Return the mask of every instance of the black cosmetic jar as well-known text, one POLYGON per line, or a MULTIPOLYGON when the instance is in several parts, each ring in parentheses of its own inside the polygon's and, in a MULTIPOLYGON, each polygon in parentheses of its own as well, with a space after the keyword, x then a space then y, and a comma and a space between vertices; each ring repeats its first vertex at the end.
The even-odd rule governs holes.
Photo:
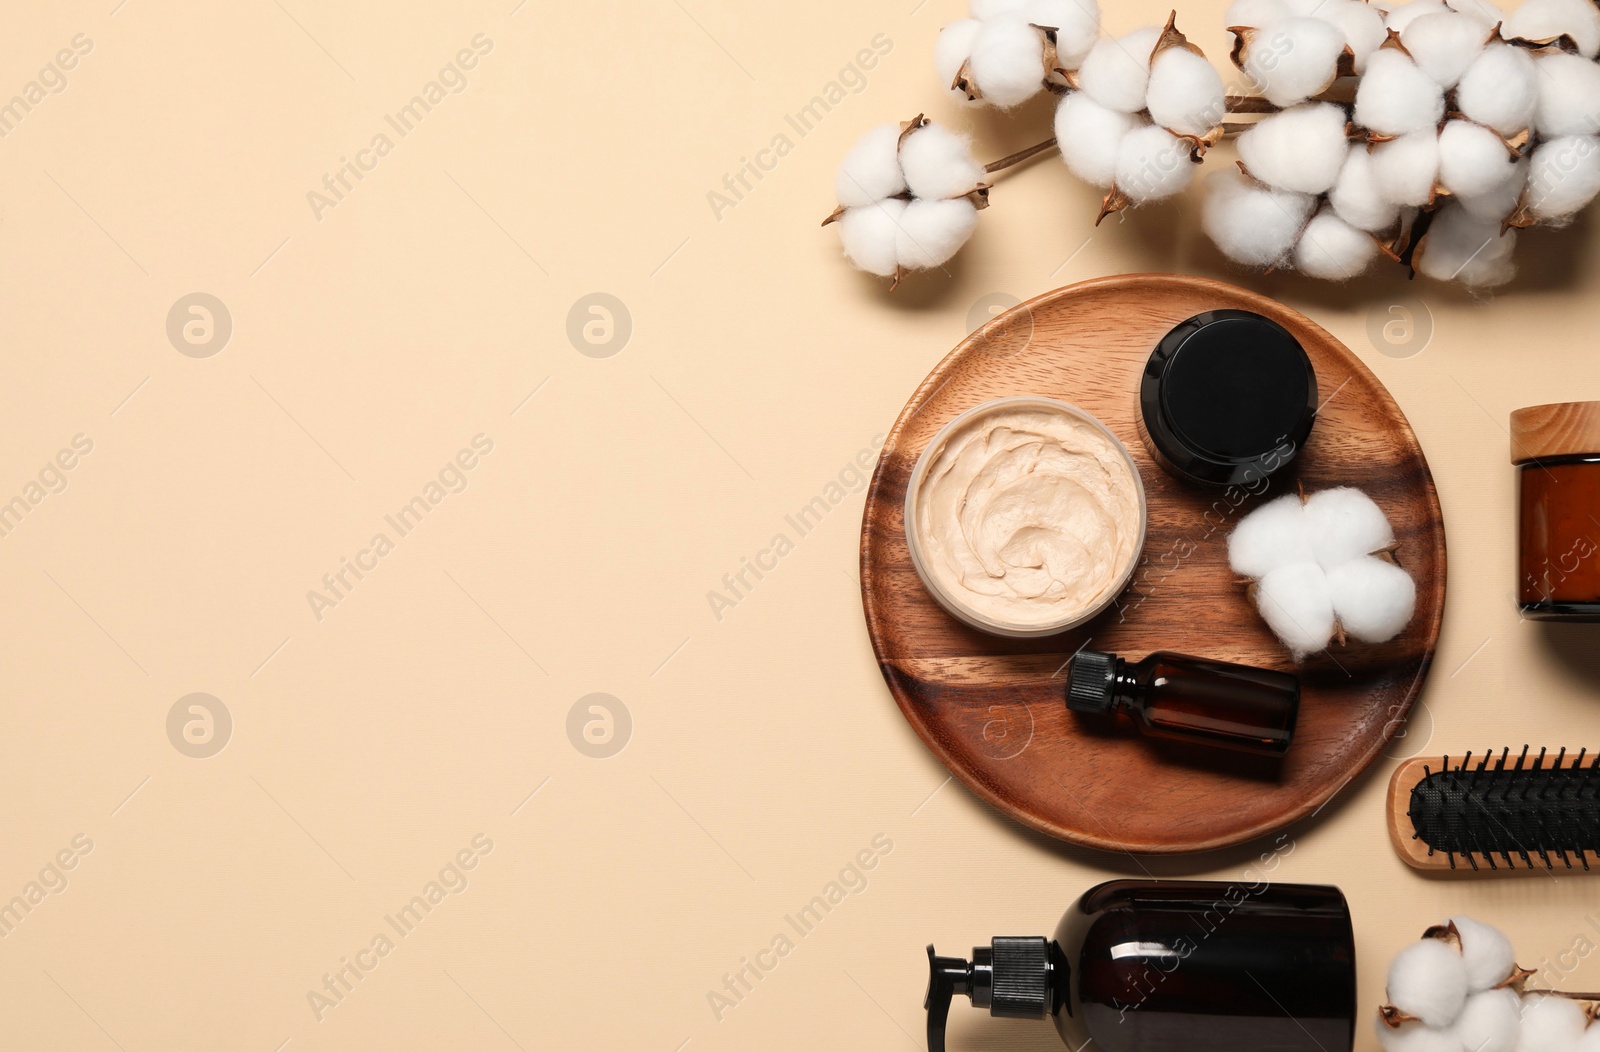
POLYGON ((1174 327, 1157 345, 1147 363, 1140 383, 1141 435, 1153 456, 1170 474, 1195 483, 1222 486, 1257 483, 1289 465, 1306 445, 1318 407, 1318 384, 1311 362, 1298 340, 1278 323, 1252 312, 1228 309, 1204 312, 1174 327))

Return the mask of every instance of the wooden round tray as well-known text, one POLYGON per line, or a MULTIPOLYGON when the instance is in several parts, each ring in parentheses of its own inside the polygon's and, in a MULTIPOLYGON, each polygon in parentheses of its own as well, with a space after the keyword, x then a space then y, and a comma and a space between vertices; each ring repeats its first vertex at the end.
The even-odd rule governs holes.
POLYGON ((1313 813, 1372 762, 1403 723, 1421 689, 1438 640, 1445 592, 1446 540, 1432 476, 1409 424, 1384 387, 1354 354, 1310 320, 1262 296, 1211 280, 1165 275, 1129 275, 1089 281, 1041 296, 979 328, 938 365, 913 396, 889 434, 867 496, 861 544, 861 572, 866 623, 882 672, 900 709, 927 746, 975 793, 1018 820, 1061 839, 1100 849, 1144 853, 1197 852, 1246 842, 1313 813), (1148 491, 1149 527, 1142 564, 1116 607, 1078 630, 1041 640, 1014 640, 981 633, 947 614, 926 591, 908 557, 902 509, 909 475, 926 444, 956 414, 994 397, 1043 394, 1073 403, 1099 417, 1132 451, 1148 491), (1397 533, 1399 559, 1419 585, 1415 618, 1390 644, 1335 646, 1299 665, 1303 698, 1295 741, 1281 764, 1188 749, 1139 737, 1131 726, 1077 717, 1064 708, 1065 663, 1084 644, 1136 659, 1160 649, 1289 670, 1295 665, 1258 616, 1226 561, 1226 536, 1245 513, 1299 483, 1308 491, 1342 485, 1360 486, 1386 511, 1397 533), (1176 480, 1156 465, 1138 436, 1138 377, 1159 338, 1191 315, 1218 308, 1249 309, 1279 322, 1300 340, 1315 365, 1323 407, 1304 453, 1265 493, 1200 489, 1176 480))

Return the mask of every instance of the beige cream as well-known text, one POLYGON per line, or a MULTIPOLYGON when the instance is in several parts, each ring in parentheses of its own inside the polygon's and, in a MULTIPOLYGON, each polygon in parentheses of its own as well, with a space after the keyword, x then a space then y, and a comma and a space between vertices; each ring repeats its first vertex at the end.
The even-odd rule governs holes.
POLYGON ((1145 517, 1143 486, 1125 448, 1100 422, 1066 404, 1043 398, 1013 398, 987 403, 955 420, 926 451, 913 478, 910 536, 919 570, 931 589, 952 612, 981 627, 1029 634, 1067 628, 1102 610, 1124 586, 1142 547, 1145 517))

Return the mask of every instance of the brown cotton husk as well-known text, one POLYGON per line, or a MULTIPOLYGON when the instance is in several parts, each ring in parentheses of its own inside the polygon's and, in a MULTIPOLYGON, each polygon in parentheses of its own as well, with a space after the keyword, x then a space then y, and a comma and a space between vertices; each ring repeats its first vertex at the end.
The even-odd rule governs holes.
POLYGON ((1527 981, 1537 972, 1532 969, 1526 969, 1519 966, 1514 966, 1512 973, 1495 988, 1497 989, 1508 988, 1513 990, 1520 996, 1525 992, 1527 981))
POLYGON ((1408 49, 1403 42, 1399 33, 1395 30, 1391 28, 1387 30, 1387 36, 1384 42, 1380 45, 1380 49, 1386 49, 1397 50, 1409 57, 1413 57, 1408 49))
POLYGON ((904 145, 905 140, 915 131, 931 123, 924 114, 920 113, 909 121, 901 122, 901 130, 897 145, 897 150, 904 145))
POLYGON ((980 183, 974 189, 963 195, 959 195, 957 199, 964 199, 973 205, 975 209, 982 210, 989 207, 989 192, 992 184, 980 183))
POLYGON ((1460 953, 1462 944, 1459 931, 1452 920, 1445 924, 1432 926, 1425 930, 1422 939, 1433 939, 1445 942, 1451 945, 1460 953))
POLYGON ((1579 48, 1576 42, 1570 35, 1564 34, 1558 36, 1536 40, 1518 37, 1505 38, 1506 43, 1533 51, 1554 50, 1575 54, 1579 52, 1579 48))
MULTIPOLYGON (((1057 50, 1055 29, 1034 23, 1028 23, 1039 35, 1041 50, 1041 81, 1044 87, 1056 91, 1060 86, 1050 79, 1059 73, 1065 80, 1067 73, 1058 67, 1059 58, 1057 50)), ((962 92, 969 101, 975 102, 983 99, 982 91, 972 78, 969 58, 959 68, 950 88, 962 92)))
MULTIPOLYGON (((1251 48, 1263 30, 1256 27, 1229 27, 1227 31, 1233 34, 1235 38, 1230 53, 1230 59, 1237 68, 1243 71, 1251 48)), ((1328 92, 1341 78, 1354 76, 1354 52, 1347 46, 1336 65, 1334 73, 1317 91, 1312 93, 1312 97, 1319 98, 1328 92)))
POLYGON ((1204 52, 1190 41, 1177 27, 1177 10, 1172 10, 1159 38, 1151 53, 1151 63, 1167 51, 1176 48, 1187 50, 1203 58, 1204 52))
POLYGON ((842 219, 847 210, 846 206, 840 205, 824 219, 820 225, 824 227, 842 219))
POLYGON ((1125 209, 1132 204, 1131 199, 1121 190, 1113 186, 1105 195, 1094 225, 1098 227, 1104 219, 1125 209))
POLYGON ((1416 1017, 1408 1014, 1391 1005, 1384 1004, 1378 1008, 1379 1016, 1384 1025, 1391 1029, 1398 1029, 1406 1023, 1421 1021, 1416 1017))

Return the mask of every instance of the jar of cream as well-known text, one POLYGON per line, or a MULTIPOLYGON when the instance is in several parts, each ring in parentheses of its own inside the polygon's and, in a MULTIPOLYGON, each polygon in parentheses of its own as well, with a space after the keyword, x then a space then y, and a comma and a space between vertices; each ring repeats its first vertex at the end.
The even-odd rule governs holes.
POLYGON ((1530 619, 1561 621, 1600 621, 1600 401, 1541 405, 1517 410, 1511 416, 1511 459, 1518 469, 1518 603, 1524 615, 1530 619))
POLYGON ((1026 396, 996 399, 964 412, 944 427, 923 452, 910 476, 904 510, 907 543, 914 565, 926 589, 950 614, 979 629, 1011 637, 1045 636, 1079 626, 1108 608, 1133 575, 1144 543, 1147 511, 1144 488, 1137 467, 1125 447, 1099 420, 1075 406, 1045 397, 1026 396))
POLYGON ((1227 309, 1204 312, 1176 326, 1159 342, 1148 360, 1140 385, 1141 434, 1153 456, 1170 473, 1189 482, 1222 486, 1258 483, 1289 464, 1305 446, 1318 408, 1317 380, 1310 359, 1297 339, 1279 324, 1255 312, 1227 309))

